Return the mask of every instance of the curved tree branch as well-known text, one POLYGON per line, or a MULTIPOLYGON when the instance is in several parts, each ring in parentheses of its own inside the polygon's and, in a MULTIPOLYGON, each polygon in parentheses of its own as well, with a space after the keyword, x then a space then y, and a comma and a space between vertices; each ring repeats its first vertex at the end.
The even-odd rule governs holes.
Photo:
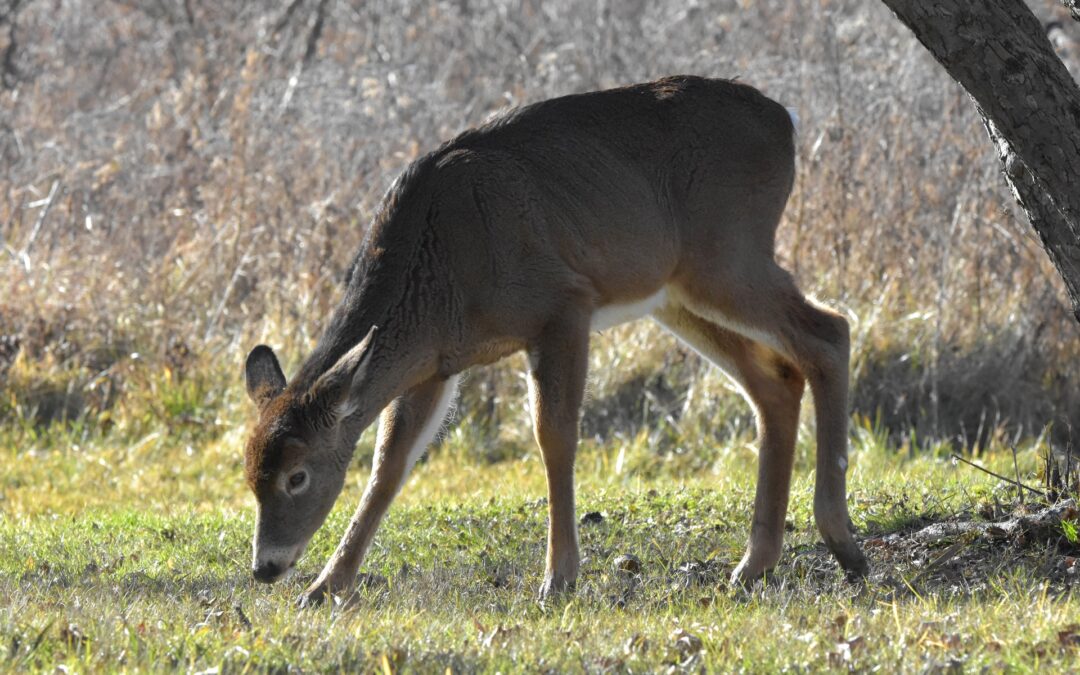
POLYGON ((1080 0, 1061 0, 1061 4, 1069 9, 1073 18, 1078 21, 1080 21, 1080 0))
POLYGON ((1076 319, 1080 322, 1080 190, 1075 189, 1080 183, 1080 90, 1052 48, 1039 21, 1022 0, 984 0, 975 4, 969 0, 882 0, 887 5, 975 101, 998 151, 1007 180, 1065 283, 1076 319))

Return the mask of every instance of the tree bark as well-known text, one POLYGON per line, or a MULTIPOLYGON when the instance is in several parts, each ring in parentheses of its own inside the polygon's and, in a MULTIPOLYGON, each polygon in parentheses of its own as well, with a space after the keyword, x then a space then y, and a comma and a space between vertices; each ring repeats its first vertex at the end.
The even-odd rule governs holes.
POLYGON ((1061 0, 1061 3, 1070 10, 1072 17, 1078 21, 1080 21, 1080 0, 1061 0))
POLYGON ((1001 161, 1007 181, 1065 283, 1076 319, 1080 322, 1080 90, 1050 44, 1040 23, 1022 0, 934 0, 882 0, 974 100, 1001 161))

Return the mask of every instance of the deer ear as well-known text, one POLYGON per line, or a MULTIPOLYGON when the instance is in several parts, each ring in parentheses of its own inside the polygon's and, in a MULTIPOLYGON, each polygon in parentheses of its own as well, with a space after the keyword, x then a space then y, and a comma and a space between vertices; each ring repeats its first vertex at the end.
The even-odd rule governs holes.
POLYGON ((315 382, 309 393, 310 399, 322 408, 330 411, 335 420, 339 421, 357 412, 359 404, 358 398, 353 392, 364 384, 374 350, 372 343, 378 327, 372 326, 367 335, 356 345, 347 352, 327 371, 315 382))
POLYGON ((252 400, 260 409, 268 402, 278 395, 286 387, 286 380, 278 361, 272 349, 265 345, 258 345, 248 355, 245 365, 245 381, 247 393, 252 400))

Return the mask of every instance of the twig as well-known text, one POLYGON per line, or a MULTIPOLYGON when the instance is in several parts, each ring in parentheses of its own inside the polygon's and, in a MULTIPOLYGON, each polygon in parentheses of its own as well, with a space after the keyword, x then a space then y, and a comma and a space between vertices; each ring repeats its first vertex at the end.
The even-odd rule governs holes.
MULTIPOLYGON (((1016 454, 1016 446, 1012 444, 1011 448, 1014 467, 1014 472, 1016 476, 1016 480, 1017 484, 1020 484, 1020 476, 1016 454)), ((1023 491, 1018 489, 1018 498, 1021 504, 1025 503, 1024 502, 1023 495, 1023 491)))
MULTIPOLYGON (((1072 433, 1072 424, 1067 420, 1065 422, 1068 433, 1068 440, 1065 446, 1065 459, 1064 478, 1061 484, 1063 491, 1066 495, 1070 493, 1076 494, 1071 476, 1074 468, 1072 463, 1074 447, 1072 433)), ((1047 445, 1048 456, 1054 463, 1055 467, 1061 466, 1053 456, 1052 438, 1047 445)))
POLYGON ((932 355, 927 372, 930 382, 931 425, 934 436, 940 436, 940 377, 943 330, 943 319, 947 314, 945 307, 949 300, 951 278, 949 272, 949 265, 952 245, 965 208, 965 199, 959 198, 955 206, 953 216, 943 244, 937 273, 936 316, 931 344, 932 348, 932 355))
POLYGON ((913 584, 918 581, 957 555, 965 548, 969 546, 974 542, 977 535, 975 530, 969 530, 961 535, 959 539, 949 546, 932 560, 911 579, 909 583, 913 584))
POLYGON ((317 50, 317 45, 322 33, 325 19, 327 0, 320 0, 316 9, 316 13, 311 25, 303 57, 303 62, 306 67, 315 55, 317 50))
POLYGON ((1035 488, 1033 488, 1016 480, 1005 477, 989 470, 970 461, 955 453, 951 453, 953 458, 962 462, 999 479, 1011 484, 1028 490, 1046 499, 1046 493, 1035 488))
POLYGON ((39 214, 34 226, 26 242, 21 250, 20 255, 25 256, 38 237, 50 210, 53 204, 61 182, 60 179, 55 179, 45 200, 42 210, 39 214))
POLYGON ((234 604, 234 609, 241 624, 245 629, 252 629, 252 623, 245 614, 239 601, 234 604))
POLYGON ((254 237, 242 255, 209 321, 204 336, 204 342, 208 342, 213 335, 220 318, 239 278, 243 275, 245 266, 254 259, 250 254, 258 239, 254 237))
POLYGON ((283 14, 275 24, 271 32, 274 37, 283 30, 290 21, 297 8, 302 4, 302 0, 293 0, 286 9, 283 14))
POLYGON ((20 7, 24 0, 14 0, 9 3, 7 11, 0 13, 0 26, 6 25, 8 29, 8 43, 0 58, 0 86, 7 89, 15 89, 19 81, 23 79, 18 67, 15 62, 16 52, 19 46, 17 40, 16 33, 18 27, 17 23, 20 7))
POLYGON ((305 51, 301 60, 297 62, 287 84, 286 90, 279 107, 279 115, 284 113, 290 104, 300 79, 309 64, 317 52, 317 45, 322 33, 325 19, 327 0, 320 0, 309 22, 309 30, 306 42, 305 51))

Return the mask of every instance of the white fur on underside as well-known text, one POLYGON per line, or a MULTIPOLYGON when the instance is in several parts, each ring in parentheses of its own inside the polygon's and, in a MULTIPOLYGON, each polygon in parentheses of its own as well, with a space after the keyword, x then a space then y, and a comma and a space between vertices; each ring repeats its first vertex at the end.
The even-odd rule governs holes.
POLYGON ((597 331, 601 331, 648 315, 665 304, 667 297, 666 289, 662 289, 652 295, 638 301, 603 306, 595 310, 591 318, 590 329, 597 331))
POLYGON ((797 109, 793 107, 787 107, 785 108, 788 113, 791 120, 796 134, 798 133, 800 120, 797 109))

